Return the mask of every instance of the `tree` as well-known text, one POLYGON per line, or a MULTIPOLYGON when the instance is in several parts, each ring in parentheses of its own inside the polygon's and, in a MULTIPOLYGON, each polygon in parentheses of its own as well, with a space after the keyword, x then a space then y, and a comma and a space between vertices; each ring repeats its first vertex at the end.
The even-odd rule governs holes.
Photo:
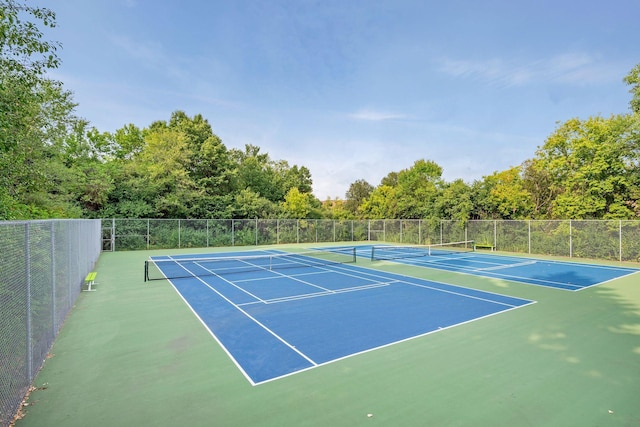
POLYGON ((461 223, 465 223, 470 219, 473 206, 471 199, 471 188, 465 183, 460 178, 451 183, 446 184, 436 199, 435 204, 436 215, 440 218, 455 220, 461 223))
POLYGON ((156 209, 154 216, 168 218, 182 218, 190 216, 190 210, 198 195, 197 187, 188 172, 191 152, 188 143, 188 137, 182 132, 175 130, 158 128, 157 130, 148 132, 145 137, 146 146, 129 166, 129 179, 124 184, 130 191, 128 199, 145 201, 156 209))
POLYGON ((110 153, 113 158, 119 160, 128 160, 140 152, 141 152, 144 147, 144 137, 142 132, 138 127, 133 124, 128 124, 117 130, 113 136, 108 137, 108 140, 111 141, 111 146, 110 153))
POLYGON ((364 179, 359 179, 352 183, 346 193, 346 199, 345 208, 354 215, 355 215, 359 207, 363 202, 371 193, 375 188, 364 179))
POLYGON ((338 198, 334 199, 329 198, 322 202, 322 207, 324 211, 323 217, 331 219, 335 219, 339 220, 346 219, 353 219, 354 217, 352 213, 345 206, 346 202, 343 200, 338 198))
POLYGON ((69 92, 63 90, 59 82, 44 80, 32 85, 14 75, 8 75, 5 70, 0 70, 0 106, 3 111, 0 127, 0 200, 4 207, 1 214, 3 219, 24 219, 57 216, 75 216, 79 214, 65 193, 68 188, 65 184, 67 177, 59 147, 56 143, 72 125, 75 119, 72 114, 75 107, 69 92))
POLYGON ((22 82, 31 85, 39 83, 43 78, 44 73, 49 69, 58 68, 60 61, 56 52, 60 45, 58 42, 44 40, 42 31, 38 28, 38 24, 54 29, 56 25, 55 13, 48 9, 29 6, 24 2, 20 2, 13 0, 1 0, 0 5, 0 68, 5 72, 16 77, 22 82))
POLYGON ((289 218, 302 219, 308 218, 314 207, 311 194, 301 192, 295 187, 288 191, 282 204, 283 212, 285 216, 289 218))
POLYGON ((524 219, 530 217, 532 209, 532 203, 530 194, 523 184, 520 167, 513 167, 504 171, 497 172, 486 178, 491 187, 489 195, 489 199, 495 213, 502 219, 524 219))
MULTIPOLYGON (((528 164, 529 170, 526 175, 531 179, 542 177, 547 181, 549 190, 554 197, 550 205, 550 218, 629 218, 635 215, 633 206, 636 201, 634 190, 637 186, 638 147, 639 131, 637 114, 613 116, 611 118, 593 117, 586 120, 572 119, 560 125, 537 152, 534 160, 528 164)), ((527 187, 533 188, 535 184, 530 182, 527 187)), ((541 198, 535 195, 534 200, 541 198)))
POLYGON ((359 216, 365 218, 377 219, 396 218, 397 212, 397 199, 396 194, 397 188, 387 185, 382 184, 374 189, 371 193, 360 205, 358 209, 359 216))
POLYGON ((630 104, 631 110, 636 113, 640 113, 640 64, 637 64, 624 79, 625 83, 631 86, 629 92, 633 95, 630 104))
POLYGON ((389 172, 381 181, 381 185, 386 185, 392 187, 396 187, 398 184, 398 172, 389 172))
POLYGON ((244 189, 235 195, 234 200, 234 218, 272 218, 277 216, 279 211, 279 207, 270 201, 249 189, 244 189))
POLYGON ((62 90, 59 83, 43 78, 47 69, 57 68, 59 61, 56 52, 59 43, 45 41, 38 26, 55 27, 55 15, 47 9, 28 6, 23 3, 11 0, 0 1, 0 112, 0 203, 0 219, 10 219, 44 217, 60 214, 65 216, 65 202, 61 206, 57 197, 45 197, 46 191, 51 188, 51 179, 61 168, 49 168, 47 159, 52 156, 51 147, 45 143, 53 137, 53 131, 73 107, 70 103, 70 94, 62 90))
POLYGON ((442 168, 434 162, 422 159, 415 162, 411 168, 405 169, 399 172, 398 177, 397 195, 398 205, 397 213, 400 218, 412 219, 429 218, 435 216, 435 201, 443 184, 441 177, 442 173, 442 168))

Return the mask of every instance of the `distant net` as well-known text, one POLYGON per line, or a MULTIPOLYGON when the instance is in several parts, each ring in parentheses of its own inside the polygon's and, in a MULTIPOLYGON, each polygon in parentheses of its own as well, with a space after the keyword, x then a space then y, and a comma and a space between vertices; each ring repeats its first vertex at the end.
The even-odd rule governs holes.
POLYGON ((465 241, 436 244, 426 245, 381 245, 372 247, 371 260, 389 260, 410 258, 432 256, 441 256, 471 252, 475 251, 475 245, 473 240, 465 241))
POLYGON ((317 267, 335 264, 356 263, 356 247, 347 248, 341 247, 293 253, 241 256, 229 256, 190 258, 152 259, 145 261, 144 270, 145 281, 191 277, 198 277, 216 275, 222 275, 264 270, 277 270, 310 267, 317 267))

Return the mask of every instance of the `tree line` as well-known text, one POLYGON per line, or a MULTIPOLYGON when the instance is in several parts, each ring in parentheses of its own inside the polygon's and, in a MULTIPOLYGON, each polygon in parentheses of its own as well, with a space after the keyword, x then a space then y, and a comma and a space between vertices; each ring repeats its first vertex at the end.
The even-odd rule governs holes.
POLYGON ((624 79, 632 94, 630 113, 608 117, 575 118, 559 125, 531 158, 504 171, 497 171, 469 184, 460 179, 447 183, 442 177, 443 169, 431 159, 417 159, 410 168, 390 172, 375 186, 361 179, 352 183, 343 198, 320 201, 312 193, 312 178, 310 169, 272 158, 257 146, 248 144, 242 149, 228 149, 203 115, 175 111, 168 120, 158 120, 143 128, 130 123, 113 132, 102 132, 75 114, 73 95, 61 82, 47 78, 47 71, 60 66, 59 44, 45 40, 41 28, 56 26, 54 11, 31 6, 17 0, 0 0, 0 219, 129 217, 134 218, 421 218, 442 218, 460 221, 475 219, 639 218, 640 210, 640 63, 624 79))

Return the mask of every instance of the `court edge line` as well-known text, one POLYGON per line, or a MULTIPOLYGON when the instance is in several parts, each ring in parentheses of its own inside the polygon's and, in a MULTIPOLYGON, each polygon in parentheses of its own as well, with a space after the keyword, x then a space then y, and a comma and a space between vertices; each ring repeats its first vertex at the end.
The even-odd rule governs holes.
MULTIPOLYGON (((490 278, 494 278, 513 282, 531 286, 539 286, 556 290, 575 292, 583 288, 578 285, 574 285, 560 282, 546 281, 543 283, 535 283, 523 281, 525 278, 518 276, 511 276, 504 274, 487 272, 487 275, 478 274, 474 274, 469 271, 474 271, 476 270, 461 270, 455 269, 451 270, 442 268, 432 267, 433 262, 428 265, 424 265, 408 262, 399 262, 402 264, 423 268, 428 268, 439 271, 444 271, 466 275, 474 277, 490 278), (558 286, 553 286, 554 283, 568 287, 575 288, 573 289, 568 289, 558 286)), ((455 268, 457 267, 447 264, 443 264, 455 268)), ((588 286, 594 286, 600 284, 599 283, 588 286)))
MULTIPOLYGON (((259 297, 244 289, 232 282, 225 279, 224 278, 225 281, 240 291, 259 301, 262 301, 259 297)), ((200 263, 196 262, 195 264, 199 266, 201 268, 205 270, 210 272, 213 275, 217 276, 221 278, 218 274, 214 273, 213 270, 212 270, 201 265, 200 263)), ((181 264, 180 263, 180 267, 192 274, 194 274, 193 273, 181 264)), ((199 277, 201 276, 196 276, 194 275, 194 277, 199 277)))
MULTIPOLYGON (((511 281, 527 285, 543 286, 543 287, 572 292, 576 292, 586 288, 597 286, 640 271, 633 267, 601 265, 571 261, 562 261, 542 259, 543 258, 505 256, 501 255, 478 254, 469 256, 450 258, 452 257, 440 257, 434 260, 421 263, 418 261, 412 262, 416 257, 411 257, 404 263, 402 258, 398 258, 378 261, 387 261, 394 262, 426 268, 431 268, 435 270, 446 271, 457 273, 483 277, 493 277, 489 276, 478 275, 465 271, 458 270, 456 266, 449 264, 442 263, 441 265, 449 266, 456 270, 442 269, 430 266, 438 263, 443 260, 452 260, 488 256, 486 257, 498 256, 505 259, 522 260, 528 260, 553 264, 561 264, 578 266, 584 268, 589 268, 606 270, 629 271, 628 274, 596 283, 584 286, 567 283, 539 280, 538 283, 526 282, 524 277, 516 276, 501 275, 497 273, 495 278, 511 281), (555 286, 554 284, 563 285, 561 286, 555 286), (565 289, 569 287, 573 289, 565 289)), ((476 269, 468 271, 481 271, 481 269, 476 269)), ((436 254, 431 257, 438 257, 436 254)), ((429 257, 420 257, 423 259, 429 257)))
MULTIPOLYGON (((194 275, 195 279, 216 293, 227 302, 274 337, 310 363, 315 367, 319 364, 300 351, 277 334, 230 300, 210 285, 201 279, 201 278, 194 275)), ((203 321, 203 323, 207 329, 216 339, 229 355, 230 354, 226 348, 218 339, 208 326, 203 321)), ((170 279, 167 279, 178 293, 185 301, 192 311, 194 311, 193 307, 182 297, 182 295, 173 284, 170 279)), ((246 376, 250 383, 254 385, 256 384, 246 373, 244 369, 240 368, 241 372, 246 376)), ((232 355, 230 356, 234 363, 239 364, 232 355)), ((182 267, 192 274, 194 273, 185 267, 182 267)), ((225 279, 216 275, 219 278, 226 281, 225 279)), ((199 319, 200 317, 196 314, 199 319)))
POLYGON ((206 330, 214 339, 222 349, 227 355, 232 362, 239 370, 248 382, 252 385, 256 385, 256 384, 247 373, 240 364, 233 356, 222 342, 218 338, 200 316, 197 312, 189 303, 175 286, 171 280, 172 279, 166 279, 171 285, 175 291, 189 309, 195 316, 206 330))
MULTIPOLYGON (((491 273, 494 278, 505 280, 526 285, 540 286, 557 290, 573 292, 578 292, 585 289, 600 285, 635 274, 640 273, 640 270, 635 270, 629 267, 624 267, 602 266, 572 262, 556 261, 551 261, 542 259, 528 258, 524 258, 538 262, 542 262, 554 264, 566 264, 589 268, 609 270, 621 270, 625 271, 632 270, 627 274, 609 279, 604 281, 583 286, 563 282, 545 281, 537 279, 529 279, 536 280, 540 283, 526 282, 524 277, 489 272, 490 275, 474 274, 470 271, 476 271, 483 272, 483 269, 468 270, 471 272, 463 270, 451 270, 432 267, 438 261, 431 261, 425 264, 415 263, 410 260, 406 262, 398 261, 397 263, 424 268, 429 268, 440 271, 445 271, 477 277, 492 278, 491 273), (555 284, 565 286, 563 287, 553 285, 555 284), (568 290, 566 287, 574 288, 568 290)), ((454 268, 458 267, 448 264, 442 264, 454 268)), ((515 257, 508 257, 512 259, 523 259, 515 257)), ((461 259, 459 258, 447 258, 450 259, 461 259)), ((519 265, 523 265, 526 263, 521 263, 519 265)), ((389 261, 395 262, 393 259, 389 261)))
MULTIPOLYGON (((362 270, 374 272, 377 272, 378 274, 364 272, 363 274, 375 277, 381 277, 387 279, 396 280, 391 277, 380 276, 379 274, 384 273, 401 277, 435 283, 443 285, 456 287, 489 294, 517 300, 528 301, 534 301, 528 299, 499 293, 495 292, 477 289, 455 284, 454 284, 428 279, 392 272, 388 272, 368 267, 361 266, 356 264, 336 264, 330 266, 339 270, 350 271, 351 266, 362 270)), ((455 273, 466 274, 475 277, 481 277, 485 278, 488 276, 481 276, 463 272, 453 271, 455 273)), ((345 274, 349 276, 361 278, 361 276, 350 274, 345 274)), ((443 271, 442 269, 437 269, 433 268, 434 270, 443 271)), ((452 272, 449 270, 443 270, 446 271, 452 272)), ((418 267, 422 267, 419 264, 418 267)))
POLYGON ((611 282, 615 280, 630 276, 635 274, 639 274, 640 272, 640 271, 636 271, 625 275, 610 279, 594 284, 575 290, 575 292, 576 292, 596 286, 597 286, 611 282))
MULTIPOLYGON (((502 297, 529 302, 534 301, 528 299, 499 293, 495 292, 482 290, 454 284, 428 279, 421 278, 393 272, 386 272, 383 270, 378 270, 365 267, 357 266, 357 268, 378 273, 379 274, 369 273, 363 273, 375 277, 381 277, 387 279, 394 279, 391 277, 380 276, 379 273, 385 273, 410 279, 428 282, 465 289, 477 292, 500 296, 502 297)), ((414 285, 416 285, 408 280, 402 280, 404 282, 414 285)), ((348 270, 343 266, 335 266, 338 268, 348 270)), ((444 290, 435 288, 433 289, 445 292, 444 290)), ((460 294, 463 296, 472 297, 468 295, 460 294)), ((445 291, 449 292, 453 291, 445 291)))
MULTIPOLYGON (((449 260, 455 260, 474 257, 468 257, 445 258, 437 259, 421 263, 413 258, 405 260, 401 259, 397 259, 399 263, 409 265, 426 268, 431 268, 435 270, 451 272, 470 275, 477 277, 490 277, 507 280, 523 284, 540 286, 574 292, 583 288, 585 286, 571 284, 571 283, 551 281, 499 273, 493 273, 494 270, 504 269, 521 266, 534 264, 540 262, 547 262, 547 261, 530 258, 530 261, 513 264, 497 265, 492 267, 469 269, 462 269, 458 266, 446 263, 449 260), (435 265, 439 265, 452 268, 452 269, 433 267, 435 265), (473 272, 484 273, 486 270, 487 274, 475 274, 473 272), (574 289, 566 289, 567 286, 574 289), (523 281, 528 279, 530 282, 523 281)), ((561 262, 555 262, 555 264, 566 264, 561 262)), ((482 263, 489 264, 489 262, 478 261, 482 263)), ((395 262, 394 259, 389 261, 395 262)), ((588 263, 584 265, 588 267, 588 263)))
MULTIPOLYGON (((215 292, 222 298, 285 344, 291 348, 312 364, 312 366, 294 371, 280 376, 274 377, 264 381, 254 382, 239 363, 200 317, 190 304, 186 300, 170 279, 167 279, 180 297, 214 338, 252 386, 260 385, 300 373, 346 359, 355 356, 366 353, 425 336, 437 332, 457 326, 472 322, 537 303, 537 301, 514 297, 493 292, 484 291, 446 283, 413 277, 395 273, 391 273, 360 266, 356 266, 358 269, 365 270, 364 275, 379 276, 370 272, 385 273, 407 278, 457 287, 510 298, 528 302, 522 305, 514 306, 502 303, 494 302, 510 308, 494 312, 490 314, 440 328, 421 334, 406 338, 334 359, 321 363, 314 362, 305 355, 285 341, 235 304, 230 301, 222 294, 198 277, 194 278, 215 292)), ((331 266, 341 270, 353 272, 343 264, 340 264, 331 266)), ((434 288, 434 290, 448 292, 455 294, 455 292, 434 288)), ((483 300, 482 298, 472 297, 468 295, 461 294, 459 295, 483 300)), ((392 277, 386 277, 382 276, 383 278, 392 279, 392 277)), ((417 285, 414 283, 406 282, 411 285, 417 285)), ((346 274, 350 277, 354 274, 346 274)), ((221 279, 226 281, 224 278, 217 276, 221 279)), ((192 274, 192 272, 184 268, 192 274)))
MULTIPOLYGON (((373 283, 369 285, 365 285, 348 288, 344 288, 328 292, 322 292, 298 295, 296 296, 275 298, 262 301, 260 301, 267 305, 314 298, 319 297, 323 297, 335 295, 343 293, 348 293, 369 290, 389 286, 395 283, 403 283, 397 280, 393 280, 389 282, 373 283)), ((259 304, 259 300, 254 302, 250 302, 238 304, 239 306, 243 306, 259 304)))
POLYGON ((392 342, 375 347, 323 362, 313 366, 298 370, 293 372, 256 383, 256 386, 271 382, 324 366, 357 356, 378 350, 398 344, 421 338, 435 333, 477 321, 528 306, 536 303, 538 301, 526 300, 530 302, 521 306, 514 306, 479 317, 436 329, 417 335, 392 342))

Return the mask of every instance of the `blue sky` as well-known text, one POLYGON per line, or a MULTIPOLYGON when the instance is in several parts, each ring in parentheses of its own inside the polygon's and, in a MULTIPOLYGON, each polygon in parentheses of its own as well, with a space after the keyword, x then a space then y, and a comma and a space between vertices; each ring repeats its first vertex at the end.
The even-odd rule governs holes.
POLYGON ((228 148, 243 148, 245 144, 255 144, 275 159, 310 168, 317 198, 343 197, 351 183, 361 178, 376 186, 387 173, 410 167, 417 159, 433 160, 443 168, 445 181, 460 178, 469 183, 528 160, 562 121, 575 117, 629 113, 629 88, 621 81, 640 60, 640 3, 636 0, 531 1, 297 0, 181 0, 35 0, 30 3, 56 11, 58 27, 47 36, 62 43, 62 66, 51 74, 73 92, 78 114, 102 131, 114 131, 130 122, 142 128, 157 120, 168 120, 173 111, 182 110, 191 116, 202 113, 228 148))

